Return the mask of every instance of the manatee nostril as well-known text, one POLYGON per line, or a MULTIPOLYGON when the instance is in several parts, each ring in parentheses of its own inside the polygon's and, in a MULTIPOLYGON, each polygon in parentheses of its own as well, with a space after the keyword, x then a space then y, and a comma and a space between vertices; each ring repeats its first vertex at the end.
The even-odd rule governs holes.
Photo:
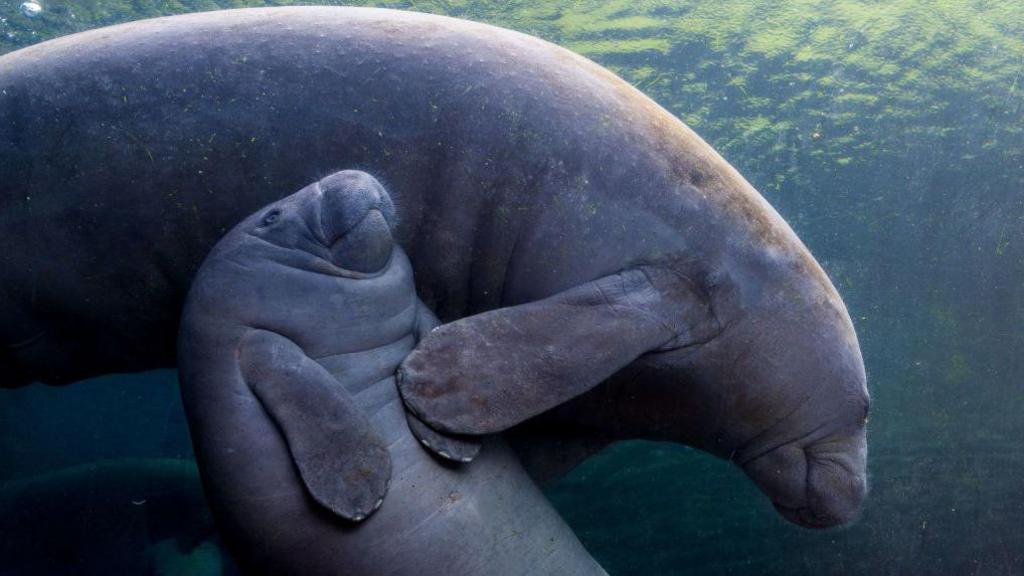
POLYGON ((321 193, 320 220, 324 243, 331 245, 350 233, 375 211, 383 216, 384 222, 390 224, 393 219, 393 205, 388 194, 376 179, 364 172, 348 170, 329 175, 317 183, 321 193))

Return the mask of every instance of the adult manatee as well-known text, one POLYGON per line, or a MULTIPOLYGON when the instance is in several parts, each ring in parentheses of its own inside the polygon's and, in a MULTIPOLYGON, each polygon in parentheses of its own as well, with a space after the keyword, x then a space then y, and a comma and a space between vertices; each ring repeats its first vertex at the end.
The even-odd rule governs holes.
MULTIPOLYGON (((59 384, 92 374, 173 365, 177 318, 191 277, 217 238, 254 210, 339 168, 361 168, 382 178, 403 215, 394 236, 409 252, 422 297, 445 322, 490 310, 541 301, 537 308, 498 312, 531 335, 548 335, 547 361, 528 365, 533 391, 553 378, 568 379, 552 394, 536 393, 504 405, 507 413, 471 415, 496 430, 579 393, 544 425, 532 428, 526 462, 570 461, 545 448, 572 429, 589 428, 611 437, 643 437, 682 442, 737 461, 792 521, 821 527, 850 519, 864 495, 867 397, 862 360, 848 314, 832 285, 790 228, 741 176, 681 122, 607 70, 556 46, 515 32, 443 17, 372 9, 282 8, 207 13, 138 22, 53 40, 0 57, 0 217, 2 379, 7 386, 37 380, 59 384), (565 292, 600 280, 634 288, 626 298, 588 288, 565 292), (654 271, 649 295, 637 275, 654 271)), ((421 373, 439 394, 466 380, 421 373)), ((503 347, 523 343, 481 324, 503 347)), ((432 345, 420 359, 447 353, 432 345)), ((505 381, 482 386, 501 395, 505 381)))
POLYGON ((497 437, 487 443, 472 466, 455 467, 434 459, 412 433, 395 382, 395 370, 421 337, 438 323, 417 297, 410 263, 390 233, 395 216, 388 193, 369 174, 343 170, 255 213, 230 231, 206 258, 190 291, 183 316, 179 358, 183 394, 206 491, 224 537, 250 572, 273 574, 444 575, 605 575, 525 472, 512 450, 497 437))

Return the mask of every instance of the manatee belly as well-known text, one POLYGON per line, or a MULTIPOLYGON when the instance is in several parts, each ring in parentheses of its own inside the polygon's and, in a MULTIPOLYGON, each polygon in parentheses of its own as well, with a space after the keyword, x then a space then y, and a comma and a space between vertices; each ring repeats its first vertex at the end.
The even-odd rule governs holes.
POLYGON ((504 441, 497 437, 487 440, 477 459, 471 465, 458 465, 437 459, 421 446, 408 428, 403 405, 394 380, 395 368, 416 344, 412 334, 388 345, 364 351, 336 355, 317 359, 357 400, 389 448, 393 468, 390 488, 381 509, 334 544, 344 549, 347 570, 357 574, 449 574, 453 575, 500 574, 604 574, 583 548, 576 537, 543 496, 504 441))

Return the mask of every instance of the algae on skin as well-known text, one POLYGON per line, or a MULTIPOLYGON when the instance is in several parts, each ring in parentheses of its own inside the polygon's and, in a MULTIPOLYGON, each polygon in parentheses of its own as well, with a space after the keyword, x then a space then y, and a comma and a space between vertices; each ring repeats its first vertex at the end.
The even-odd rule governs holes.
MULTIPOLYGON (((949 102, 961 100, 986 109, 988 118, 1021 114, 1023 99, 1018 84, 1024 61, 1024 10, 1014 9, 1015 1, 978 3, 970 0, 897 0, 881 4, 862 0, 727 0, 718 2, 557 0, 549 2, 444 0, 393 1, 365 0, 349 4, 409 9, 476 19, 539 35, 595 59, 634 82, 672 112, 701 126, 703 136, 739 165, 778 166, 782 154, 788 164, 800 164, 791 181, 809 184, 820 170, 832 170, 837 163, 850 169, 898 163, 919 150, 950 149, 949 159, 973 159, 963 148, 975 145, 975 139, 941 130, 951 123, 949 102), (792 126, 775 139, 750 139, 750 125, 764 123, 792 126), (811 138, 811 120, 825 129, 811 138), (903 138, 910 127, 914 127, 914 141, 903 138)), ((47 1, 42 17, 30 20, 19 14, 14 3, 0 9, 0 53, 58 35, 128 20, 184 12, 248 6, 299 4, 299 0, 133 0, 85 0, 73 2, 47 1)), ((981 138, 1009 165, 1019 165, 1024 157, 1021 122, 990 122, 981 138)))
MULTIPOLYGON (((864 220, 863 211, 914 214, 912 203, 928 202, 942 181, 970 186, 973 194, 948 207, 976 220, 1004 205, 1016 206, 1011 195, 1024 187, 1024 12, 1016 0, 893 0, 881 3, 867 0, 529 0, 354 0, 346 4, 408 9, 479 20, 536 35, 576 50, 618 73, 693 127, 772 200, 801 234, 831 233, 828 222, 806 219, 805 210, 785 210, 796 197, 804 205, 840 200, 850 211, 832 210, 831 221, 864 220), (914 177, 912 186, 891 176, 895 173, 914 177)), ((26 19, 12 2, 0 7, 0 53, 62 34, 139 18, 221 8, 309 3, 305 0, 48 0, 40 18, 26 19)), ((1017 258, 1022 225, 1017 212, 995 212, 997 221, 984 241, 999 254, 1017 258)), ((893 240, 852 234, 844 240, 862 249, 893 240)), ((911 223, 898 239, 925 231, 911 223)))

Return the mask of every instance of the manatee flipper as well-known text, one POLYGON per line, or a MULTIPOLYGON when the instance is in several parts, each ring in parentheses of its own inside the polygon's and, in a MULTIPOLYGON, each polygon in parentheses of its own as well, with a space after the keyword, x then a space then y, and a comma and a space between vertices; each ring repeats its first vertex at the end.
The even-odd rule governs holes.
POLYGON ((444 459, 456 462, 468 463, 478 454, 481 446, 480 441, 474 437, 441 433, 429 427, 413 414, 407 412, 406 416, 409 429, 425 448, 444 459))
POLYGON ((706 341, 717 332, 717 324, 705 296, 688 279, 664 268, 648 266, 629 269, 573 288, 549 298, 512 307, 493 310, 441 326, 430 332, 404 361, 398 372, 398 385, 407 407, 431 427, 454 434, 485 434, 503 431, 589 390, 644 353, 678 348, 706 341))
POLYGON ((263 330, 253 330, 244 337, 239 350, 239 361, 244 379, 282 432, 300 476, 313 499, 339 516, 354 521, 361 521, 377 509, 387 490, 391 473, 391 463, 388 450, 352 397, 325 369, 305 354, 299 346, 281 335, 263 330))
MULTIPOLYGON (((479 452, 481 445, 479 440, 475 438, 461 435, 445 434, 431 428, 410 412, 406 411, 407 420, 410 430, 425 448, 444 459, 464 463, 470 462, 479 452)), ((423 302, 419 300, 416 330, 417 342, 420 342, 441 323, 433 313, 423 302)))

